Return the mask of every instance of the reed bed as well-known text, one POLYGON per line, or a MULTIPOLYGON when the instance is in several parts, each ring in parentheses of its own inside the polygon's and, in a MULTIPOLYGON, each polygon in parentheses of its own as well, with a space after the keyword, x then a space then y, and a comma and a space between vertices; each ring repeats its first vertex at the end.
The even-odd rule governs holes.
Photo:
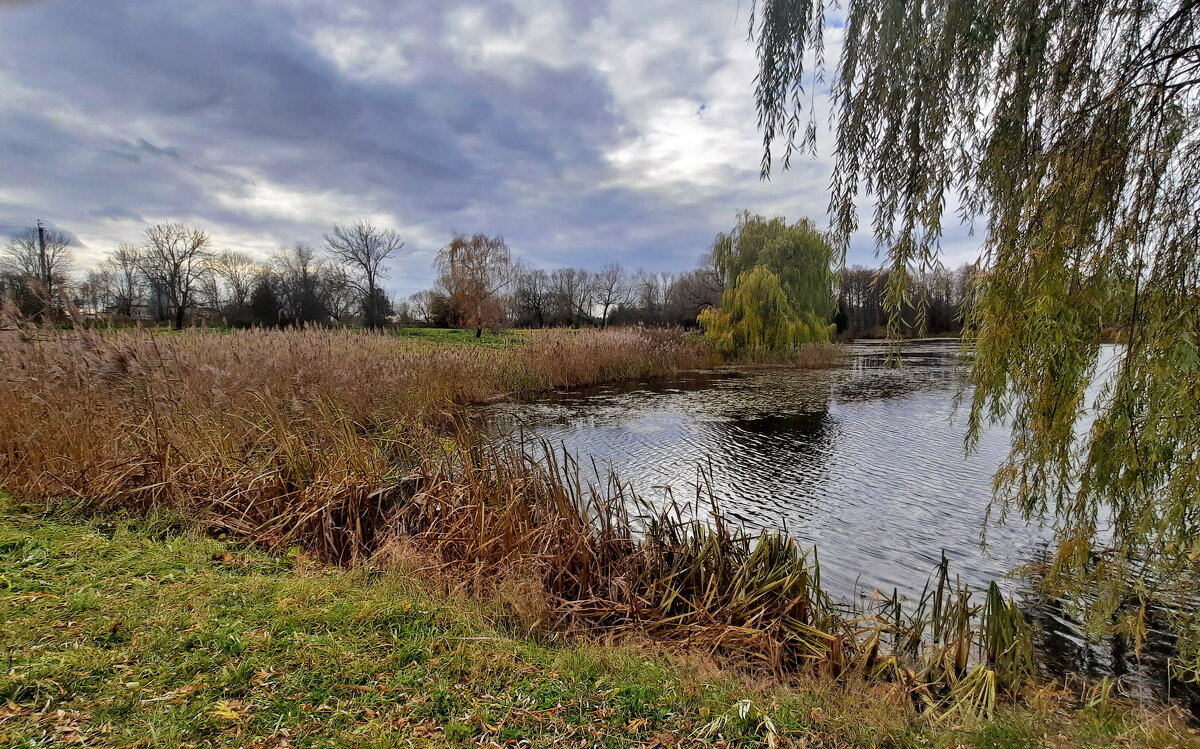
POLYGON ((515 590, 512 606, 530 628, 632 631, 736 657, 779 675, 795 673, 887 681, 908 690, 916 705, 942 720, 989 716, 999 699, 1019 693, 1033 675, 1031 637, 1022 613, 993 585, 980 592, 955 582, 944 557, 919 599, 909 602, 894 592, 854 607, 833 600, 821 587, 819 561, 782 533, 752 535, 728 523, 700 488, 696 505, 653 506, 633 494, 614 477, 585 472, 569 457, 542 443, 539 453, 475 441, 466 435, 437 460, 424 464, 413 495, 395 505, 384 536, 479 595, 515 590))
POLYGON ((138 331, 49 331, 11 326, 0 337, 0 488, 28 503, 136 511, 170 507, 199 526, 230 531, 271 549, 299 547, 327 562, 346 565, 408 558, 431 574, 443 573, 482 596, 517 590, 512 609, 532 628, 644 632, 752 660, 777 673, 801 671, 881 679, 905 685, 918 703, 943 715, 988 713, 999 694, 1018 691, 1028 673, 1028 634, 1020 613, 993 588, 979 604, 941 568, 926 596, 907 610, 897 595, 854 612, 835 605, 821 589, 819 566, 785 535, 748 536, 712 510, 702 521, 678 507, 650 508, 613 480, 587 479, 570 457, 489 443, 465 424, 456 406, 519 391, 659 375, 712 364, 707 350, 675 334, 629 330, 548 333, 512 350, 431 346, 377 335, 327 330, 157 334, 138 331))
POLYGON ((325 329, 163 335, 145 331, 52 331, 11 325, 0 333, 0 485, 21 498, 66 500, 109 507, 173 506, 202 517, 232 506, 260 508, 267 501, 272 516, 302 528, 289 530, 334 562, 354 562, 369 545, 372 524, 358 518, 350 529, 347 518, 375 512, 388 497, 377 493, 407 475, 423 456, 458 404, 483 401, 517 391, 590 384, 626 377, 647 377, 705 365, 707 352, 679 336, 652 336, 629 330, 547 333, 529 345, 506 350, 431 346, 385 336, 325 329))

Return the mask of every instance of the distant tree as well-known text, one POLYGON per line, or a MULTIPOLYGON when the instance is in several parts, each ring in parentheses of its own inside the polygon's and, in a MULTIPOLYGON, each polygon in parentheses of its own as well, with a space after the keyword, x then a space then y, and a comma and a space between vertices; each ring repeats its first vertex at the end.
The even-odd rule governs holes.
POLYGON ((248 302, 249 318, 252 324, 265 327, 274 327, 279 325, 282 317, 282 308, 279 297, 277 280, 269 270, 262 270, 257 275, 252 287, 248 302))
POLYGON ((222 314, 226 306, 226 297, 221 281, 210 261, 206 265, 206 272, 197 279, 196 289, 193 295, 194 307, 204 307, 222 314))
POLYGON ((349 272, 349 278, 360 294, 360 304, 364 314, 364 326, 374 329, 381 327, 385 318, 379 316, 379 311, 385 306, 380 302, 385 300, 378 283, 386 277, 388 260, 398 255, 405 245, 397 232, 391 229, 383 230, 364 220, 349 224, 335 223, 331 233, 325 236, 325 244, 328 250, 349 272))
POLYGON ((139 266, 157 294, 164 313, 170 317, 172 327, 179 330, 183 327, 187 312, 195 303, 195 298, 203 280, 210 272, 208 262, 212 254, 210 234, 201 230, 190 228, 178 223, 165 223, 149 227, 144 232, 145 240, 138 257, 139 266))
POLYGON ((364 300, 362 312, 363 320, 373 320, 378 321, 373 328, 377 329, 384 326, 393 313, 393 307, 391 301, 383 289, 377 288, 372 296, 364 300))
POLYGON ((290 323, 299 325, 327 321, 331 316, 329 305, 332 281, 328 268, 318 257, 315 249, 303 242, 297 242, 289 248, 281 248, 272 258, 283 315, 290 323))
POLYGON ((139 248, 122 244, 103 261, 102 266, 110 282, 109 303, 111 311, 120 316, 131 317, 134 313, 134 307, 141 303, 146 291, 146 284, 139 266, 139 248))
POLYGON ((860 266, 854 266, 842 270, 840 274, 839 307, 844 317, 843 331, 849 338, 862 337, 876 337, 884 334, 887 321, 884 302, 884 291, 887 281, 887 272, 860 266))
POLYGON ((889 321, 893 323, 893 331, 907 335, 936 334, 961 331, 964 305, 974 271, 969 264, 952 271, 939 267, 925 272, 912 274, 908 282, 912 292, 895 319, 887 311, 885 296, 890 274, 888 269, 872 269, 856 266, 844 269, 839 274, 838 308, 839 312, 839 332, 848 337, 879 337, 886 334, 889 321))
POLYGON ((349 273, 345 267, 337 264, 326 264, 321 272, 322 282, 322 302, 326 311, 332 319, 338 322, 345 323, 360 311, 361 303, 359 292, 349 273))
POLYGON ((28 307, 35 304, 43 320, 53 319, 55 310, 66 291, 74 258, 68 235, 58 230, 44 229, 41 238, 36 227, 23 230, 9 239, 4 250, 0 255, 0 270, 19 281, 26 293, 27 307, 21 311, 27 314, 34 311, 28 307))
POLYGON ((699 315, 705 310, 720 305, 725 286, 719 273, 709 254, 700 267, 684 273, 674 275, 667 282, 664 305, 665 319, 671 324, 686 327, 693 327, 698 324, 699 315))
POLYGON ((110 271, 102 266, 87 271, 83 281, 78 283, 75 288, 74 302, 76 306, 86 313, 99 313, 111 307, 113 281, 110 271))
POLYGON ((550 273, 551 295, 555 318, 558 323, 576 327, 583 324, 590 324, 593 319, 594 286, 591 273, 581 268, 559 268, 550 273))
POLYGON ((495 329, 502 326, 506 319, 502 291, 511 283, 513 269, 510 250, 501 236, 489 237, 480 232, 468 237, 463 234, 455 234, 447 245, 438 254, 437 262, 441 274, 439 281, 449 300, 456 326, 475 330, 476 337, 480 337, 484 328, 495 329))
POLYGON ((441 291, 436 289, 431 291, 428 300, 428 318, 430 326, 443 328, 450 327, 454 324, 453 315, 453 309, 448 296, 441 291))
POLYGON ((408 297, 393 297, 390 302, 392 313, 392 320, 398 327, 405 328, 413 327, 418 322, 416 318, 408 297))
POLYGON ((539 328, 546 327, 553 311, 553 301, 549 276, 544 270, 517 267, 515 271, 515 279, 512 300, 514 317, 520 325, 532 325, 539 328))
POLYGON ((600 309, 601 327, 607 327, 610 313, 629 299, 630 287, 628 279, 623 269, 617 264, 607 264, 593 275, 594 304, 600 309))
POLYGON ((654 325, 663 324, 667 292, 672 280, 669 274, 651 273, 639 270, 634 281, 634 297, 637 308, 637 316, 639 320, 647 324, 654 325))
POLYGON ((714 254, 710 251, 702 257, 698 268, 692 272, 695 280, 695 287, 692 292, 696 297, 694 302, 698 304, 712 306, 718 303, 725 288, 725 281, 720 267, 714 254))
POLYGON ((427 325, 431 324, 431 313, 432 299, 435 292, 428 290, 423 290, 409 296, 407 300, 408 310, 414 324, 427 325))
POLYGON ((248 304, 253 285, 260 270, 260 265, 244 252, 226 250, 212 258, 211 263, 214 278, 224 286, 224 293, 218 300, 222 313, 230 320, 243 315, 248 304))
POLYGON ((729 354, 748 352, 782 352, 804 343, 828 340, 832 332, 829 319, 833 311, 832 247, 811 221, 805 220, 790 225, 781 217, 769 219, 742 211, 733 232, 719 234, 713 244, 713 260, 726 285, 719 307, 705 310, 699 318, 709 336, 721 350, 729 354))

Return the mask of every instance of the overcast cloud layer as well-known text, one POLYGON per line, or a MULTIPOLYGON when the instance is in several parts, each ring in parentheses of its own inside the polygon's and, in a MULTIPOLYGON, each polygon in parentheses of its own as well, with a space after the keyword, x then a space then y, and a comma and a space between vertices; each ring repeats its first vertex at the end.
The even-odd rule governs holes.
MULTIPOLYGON (((0 0, 0 231, 6 234, 39 218, 76 234, 83 266, 121 242, 136 242, 145 223, 180 220, 212 231, 220 246, 264 256, 279 245, 301 240, 317 244, 332 221, 365 218, 402 230, 410 250, 392 269, 389 290, 405 294, 430 285, 432 257, 453 230, 504 235, 517 256, 536 266, 621 264, 658 271, 690 268, 740 208, 826 221, 829 138, 819 160, 796 159, 792 171, 761 183, 753 101, 754 55, 746 40, 746 9, 735 0, 435 0, 203 0, 0 0)), ((877 263, 866 239, 853 249, 851 262, 877 263)), ((955 260, 967 257, 974 243, 959 236, 955 260)))

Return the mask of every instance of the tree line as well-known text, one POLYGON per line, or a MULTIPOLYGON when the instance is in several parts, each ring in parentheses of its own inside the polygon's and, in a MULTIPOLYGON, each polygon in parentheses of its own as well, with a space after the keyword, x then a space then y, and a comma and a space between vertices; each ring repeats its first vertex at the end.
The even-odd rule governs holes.
POLYGON ((163 223, 145 228, 140 244, 121 245, 81 277, 73 280, 74 262, 69 234, 56 230, 27 229, 11 237, 0 256, 0 299, 11 304, 24 316, 50 322, 74 314, 166 323, 177 329, 199 319, 238 326, 325 323, 357 324, 370 328, 382 327, 392 315, 391 305, 380 283, 387 276, 387 263, 405 247, 396 230, 379 228, 367 221, 334 225, 319 249, 301 241, 279 250, 263 263, 240 251, 217 251, 210 233, 178 223, 163 223))
MULTIPOLYGON (((727 249, 731 235, 722 234, 696 268, 681 272, 651 272, 610 263, 595 271, 571 266, 547 271, 516 261, 502 236, 455 234, 437 256, 438 279, 432 288, 398 299, 389 298, 381 286, 388 273, 387 263, 405 248, 397 232, 361 221, 335 225, 318 246, 299 241, 276 251, 264 261, 238 251, 219 251, 209 233, 173 222, 146 227, 140 243, 120 245, 95 267, 76 275, 69 235, 59 230, 30 228, 12 236, 0 255, 0 295, 27 317, 49 320, 66 318, 71 304, 86 317, 144 321, 181 327, 198 321, 242 327, 314 324, 352 325, 376 328, 387 324, 493 330, 509 327, 533 328, 626 325, 698 328, 702 311, 720 307, 729 277, 738 275, 727 249)), ((889 273, 856 265, 828 278, 831 286, 828 320, 844 338, 882 336, 888 321, 884 297, 889 273)), ((913 274, 914 302, 902 314, 906 331, 934 334, 958 331, 961 307, 970 289, 972 266, 913 274)))
POLYGON ((700 311, 719 302, 724 285, 714 265, 709 264, 681 273, 630 271, 613 262, 595 271, 576 267, 542 270, 514 261, 502 236, 456 234, 436 258, 439 275, 435 287, 412 295, 396 305, 396 318, 404 324, 474 329, 480 335, 484 329, 635 325, 695 327, 700 311))
MULTIPOLYGON (((898 314, 897 329, 908 335, 934 335, 959 332, 962 328, 964 309, 970 298, 979 270, 978 265, 968 263, 955 268, 936 267, 924 272, 909 273, 907 282, 911 291, 911 303, 904 305, 898 314)), ((892 272, 856 265, 840 271, 837 305, 833 318, 839 336, 845 338, 885 338, 891 317, 886 296, 892 272)))

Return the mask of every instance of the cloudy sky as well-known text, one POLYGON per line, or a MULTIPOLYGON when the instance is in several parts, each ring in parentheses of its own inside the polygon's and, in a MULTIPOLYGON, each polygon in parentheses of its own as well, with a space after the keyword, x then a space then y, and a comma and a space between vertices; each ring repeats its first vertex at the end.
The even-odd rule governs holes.
MULTIPOLYGON (((77 236, 79 264, 86 266, 120 242, 136 242, 148 222, 181 221, 210 230, 221 246, 264 256, 279 245, 301 240, 316 244, 333 221, 366 218, 399 229, 407 241, 406 257, 395 263, 387 286, 397 294, 429 286, 432 257, 453 231, 503 234, 516 255, 536 267, 622 265, 656 271, 689 269, 740 208, 825 221, 829 168, 828 137, 818 159, 796 159, 791 172, 759 181, 760 142, 753 108, 754 53, 746 38, 746 0, 648 0, 104 0, 0 0, 0 232, 9 233, 40 218, 77 236)), ((869 238, 853 248, 851 261, 877 265, 869 238)), ((974 242, 958 236, 952 250, 965 258, 974 242)))

